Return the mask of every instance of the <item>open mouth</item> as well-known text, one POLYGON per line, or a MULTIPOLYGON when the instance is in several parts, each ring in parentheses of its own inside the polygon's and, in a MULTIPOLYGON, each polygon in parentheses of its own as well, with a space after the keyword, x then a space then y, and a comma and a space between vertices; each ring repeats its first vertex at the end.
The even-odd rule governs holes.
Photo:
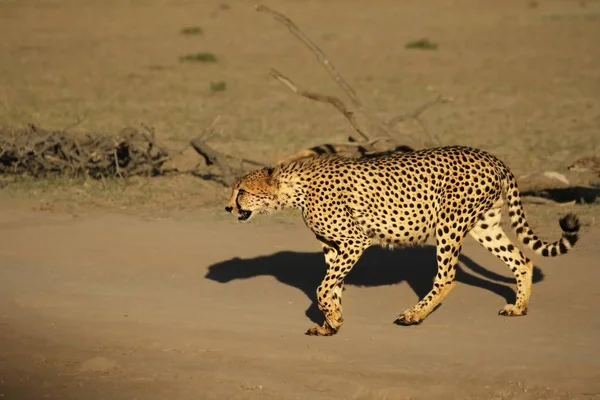
POLYGON ((253 211, 244 210, 240 209, 239 212, 240 212, 240 216, 238 218, 239 221, 245 221, 249 219, 253 211))

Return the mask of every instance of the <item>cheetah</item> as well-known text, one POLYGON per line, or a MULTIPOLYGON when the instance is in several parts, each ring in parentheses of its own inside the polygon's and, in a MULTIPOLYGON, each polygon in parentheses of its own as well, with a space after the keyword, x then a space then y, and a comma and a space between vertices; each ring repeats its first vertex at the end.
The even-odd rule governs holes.
POLYGON ((553 243, 544 242, 531 230, 526 219, 515 177, 504 163, 494 156, 482 150, 461 146, 449 146, 409 152, 397 152, 368 158, 349 158, 336 155, 319 156, 293 162, 280 167, 264 168, 245 175, 233 185, 231 195, 225 210, 236 216, 239 221, 250 221, 256 214, 266 214, 285 208, 300 209, 305 223, 321 244, 328 269, 325 277, 317 289, 318 306, 325 318, 324 323, 306 330, 307 335, 329 336, 338 332, 342 324, 342 295, 344 279, 366 249, 372 245, 391 247, 424 243, 430 235, 435 235, 438 270, 431 291, 414 306, 399 314, 395 321, 399 325, 412 325, 421 323, 455 286, 456 268, 464 239, 468 234, 509 267, 516 278, 517 292, 515 304, 507 304, 498 314, 506 316, 526 316, 531 291, 533 264, 509 239, 500 225, 502 206, 506 199, 511 226, 520 242, 542 256, 556 256, 566 254, 578 241, 579 221, 573 213, 560 218, 561 239, 553 243))

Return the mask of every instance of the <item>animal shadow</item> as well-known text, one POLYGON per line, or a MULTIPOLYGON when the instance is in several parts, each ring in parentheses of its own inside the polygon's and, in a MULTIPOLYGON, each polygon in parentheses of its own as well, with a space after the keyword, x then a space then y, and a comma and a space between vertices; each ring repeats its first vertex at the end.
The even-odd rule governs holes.
MULTIPOLYGON (((221 283, 225 283, 238 279, 247 279, 259 276, 272 276, 280 282, 299 289, 313 302, 306 311, 306 316, 314 322, 319 323, 323 317, 317 306, 316 299, 316 290, 327 270, 322 252, 311 253, 284 251, 272 255, 246 259, 234 258, 210 266, 205 278, 221 283)), ((436 250, 434 246, 429 245, 421 247, 404 248, 393 251, 386 251, 378 247, 369 248, 345 279, 345 284, 361 287, 368 287, 390 285, 406 282, 419 298, 423 298, 431 289, 437 271, 436 250)), ((516 284, 515 279, 492 272, 480 266, 468 257, 461 254, 456 276, 457 281, 463 283, 490 291, 504 298, 507 303, 514 303, 516 295, 513 289, 505 284, 516 284), (480 276, 466 272, 463 266, 480 276)), ((540 282, 544 277, 540 269, 534 266, 533 283, 540 282)))
POLYGON ((573 186, 575 187, 557 188, 550 188, 541 190, 527 191, 520 194, 523 196, 540 197, 561 203, 574 201, 579 204, 594 203, 600 196, 600 188, 593 187, 589 187, 573 186))

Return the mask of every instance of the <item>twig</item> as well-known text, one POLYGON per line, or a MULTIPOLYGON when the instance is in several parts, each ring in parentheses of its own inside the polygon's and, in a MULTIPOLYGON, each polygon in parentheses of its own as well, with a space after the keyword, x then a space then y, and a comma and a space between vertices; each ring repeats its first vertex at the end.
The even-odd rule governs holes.
POLYGON ((240 158, 226 154, 222 153, 224 157, 232 160, 241 161, 241 162, 260 167, 266 167, 267 165, 265 163, 244 158, 240 158))
POLYGON ((77 120, 73 123, 68 125, 61 130, 67 132, 79 125, 84 121, 86 117, 83 117, 77 116, 77 120))
POLYGON ((424 112, 433 107, 437 105, 447 103, 451 101, 451 99, 445 98, 440 95, 435 99, 430 101, 420 106, 416 109, 408 113, 403 114, 393 117, 388 123, 388 128, 392 130, 401 122, 406 120, 411 119, 415 120, 428 137, 431 142, 438 145, 442 143, 441 142, 438 136, 430 132, 421 120, 420 117, 424 112))
POLYGON ((117 175, 121 178, 123 178, 123 176, 121 173, 119 165, 118 160, 117 150, 115 148, 113 151, 115 167, 116 169, 116 175, 117 175))
POLYGON ((143 123, 139 124, 147 131, 150 133, 153 142, 155 139, 155 132, 154 128, 150 127, 143 123))
POLYGON ((437 105, 446 103, 450 101, 450 99, 447 99, 440 95, 435 99, 430 101, 420 106, 416 109, 408 113, 403 114, 393 117, 388 123, 389 129, 393 129, 399 123, 405 120, 410 119, 416 119, 427 110, 437 105))
POLYGON ((418 123, 421 128, 433 143, 437 145, 441 145, 441 141, 439 138, 436 134, 432 134, 429 130, 425 125, 421 119, 417 117, 415 120, 418 123))
POLYGON ((213 120, 210 125, 206 128, 202 129, 202 131, 196 138, 206 142, 215 136, 215 128, 218 122, 221 118, 221 115, 217 115, 213 120))
POLYGON ((275 69, 271 69, 270 74, 272 76, 290 89, 294 93, 307 98, 318 101, 331 104, 342 113, 359 135, 365 140, 369 140, 369 136, 360 128, 356 121, 352 112, 348 110, 344 103, 336 97, 332 96, 322 95, 304 90, 298 88, 291 80, 275 69))

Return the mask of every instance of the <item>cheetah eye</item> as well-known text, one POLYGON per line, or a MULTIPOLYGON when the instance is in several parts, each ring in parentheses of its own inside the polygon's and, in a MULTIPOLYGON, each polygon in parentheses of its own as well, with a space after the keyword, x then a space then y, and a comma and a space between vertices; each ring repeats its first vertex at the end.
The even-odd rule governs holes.
POLYGON ((237 196, 239 196, 243 194, 248 193, 243 189, 238 189, 238 193, 237 196))

